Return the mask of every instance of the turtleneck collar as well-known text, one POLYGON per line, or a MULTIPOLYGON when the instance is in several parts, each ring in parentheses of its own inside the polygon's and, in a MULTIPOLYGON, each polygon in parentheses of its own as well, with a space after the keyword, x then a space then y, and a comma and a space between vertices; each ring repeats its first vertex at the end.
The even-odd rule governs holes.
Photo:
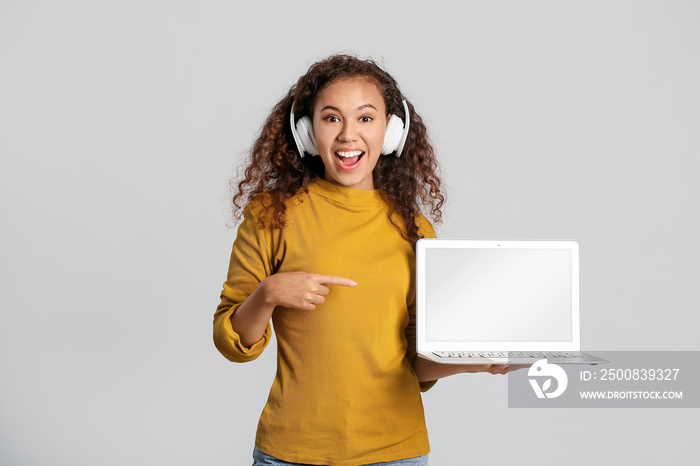
POLYGON ((379 190, 366 190, 351 188, 335 184, 318 177, 308 185, 309 191, 328 199, 349 206, 375 206, 379 207, 384 205, 384 201, 379 190))

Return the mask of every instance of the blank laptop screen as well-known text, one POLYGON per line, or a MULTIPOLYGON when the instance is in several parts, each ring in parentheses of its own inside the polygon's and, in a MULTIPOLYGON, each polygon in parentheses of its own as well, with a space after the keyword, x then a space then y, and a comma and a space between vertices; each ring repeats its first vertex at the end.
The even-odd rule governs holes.
POLYGON ((436 342, 446 341, 481 342, 572 342, 572 265, 571 251, 566 249, 483 249, 431 248, 426 250, 426 285, 425 289, 426 309, 426 340, 436 342))

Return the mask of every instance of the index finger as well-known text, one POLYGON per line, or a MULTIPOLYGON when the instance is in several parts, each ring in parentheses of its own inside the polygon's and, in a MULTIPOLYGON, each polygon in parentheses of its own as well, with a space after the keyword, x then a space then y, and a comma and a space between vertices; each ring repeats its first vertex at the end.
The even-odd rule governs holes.
POLYGON ((344 286, 353 287, 357 286, 357 283, 351 279, 332 275, 315 274, 315 279, 316 277, 319 283, 325 285, 337 285, 344 286))
POLYGON ((508 367, 508 372, 512 372, 514 371, 523 369, 528 368, 532 366, 532 364, 509 364, 508 367))

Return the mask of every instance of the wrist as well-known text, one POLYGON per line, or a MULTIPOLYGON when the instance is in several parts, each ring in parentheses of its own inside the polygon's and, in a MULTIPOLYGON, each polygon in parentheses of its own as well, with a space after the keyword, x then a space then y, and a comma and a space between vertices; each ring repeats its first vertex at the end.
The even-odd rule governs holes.
POLYGON ((252 294, 256 294, 255 299, 259 304, 260 307, 269 308, 274 309, 278 304, 274 298, 274 293, 271 292, 271 290, 274 286, 274 275, 271 275, 262 280, 256 288, 252 294))

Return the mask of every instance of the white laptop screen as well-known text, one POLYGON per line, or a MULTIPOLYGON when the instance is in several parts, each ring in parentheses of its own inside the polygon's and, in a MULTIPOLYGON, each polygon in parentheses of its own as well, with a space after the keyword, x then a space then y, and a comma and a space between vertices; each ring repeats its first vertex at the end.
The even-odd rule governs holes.
POLYGON ((428 248, 425 252, 425 342, 572 342, 572 301, 578 297, 571 283, 579 278, 572 276, 572 251, 567 249, 496 248, 428 248))

